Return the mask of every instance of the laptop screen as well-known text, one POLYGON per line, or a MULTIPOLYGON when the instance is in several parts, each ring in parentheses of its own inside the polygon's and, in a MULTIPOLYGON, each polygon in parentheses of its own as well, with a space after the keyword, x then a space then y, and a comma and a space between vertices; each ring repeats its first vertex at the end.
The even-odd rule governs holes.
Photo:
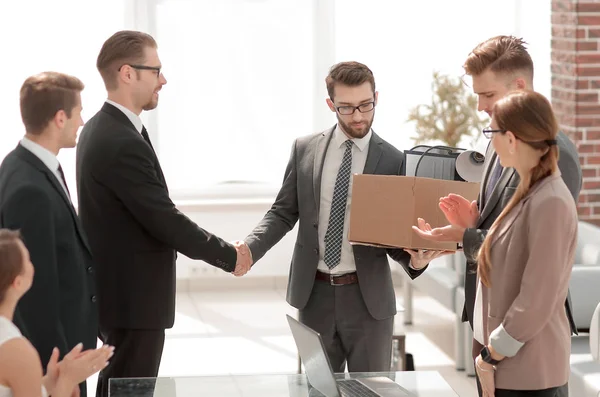
POLYGON ((303 362, 308 380, 311 385, 326 397, 338 397, 340 396, 331 367, 319 334, 310 328, 299 322, 287 314, 286 316, 301 358, 303 362))

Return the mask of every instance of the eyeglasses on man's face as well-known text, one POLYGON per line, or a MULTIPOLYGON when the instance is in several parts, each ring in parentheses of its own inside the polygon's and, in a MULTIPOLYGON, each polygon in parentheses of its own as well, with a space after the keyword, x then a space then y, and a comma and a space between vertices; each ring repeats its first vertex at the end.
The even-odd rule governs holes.
POLYGON ((336 107, 337 112, 342 115, 352 115, 357 110, 361 113, 365 113, 369 112, 373 110, 375 106, 375 102, 373 101, 371 102, 363 103, 363 104, 356 106, 340 106, 336 107))
POLYGON ((482 130, 483 135, 487 138, 490 139, 491 139, 494 133, 506 133, 507 131, 503 129, 492 129, 491 127, 487 127, 482 130))
MULTIPOLYGON (((129 66, 134 69, 139 70, 148 70, 155 71, 157 77, 160 77, 161 71, 161 67, 149 66, 145 65, 127 64, 129 66)), ((122 66, 119 68, 119 72, 121 70, 122 66)))

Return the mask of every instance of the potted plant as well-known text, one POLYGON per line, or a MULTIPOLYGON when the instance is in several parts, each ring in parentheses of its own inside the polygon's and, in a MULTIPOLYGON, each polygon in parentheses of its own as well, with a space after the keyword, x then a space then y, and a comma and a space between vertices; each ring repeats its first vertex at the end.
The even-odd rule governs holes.
POLYGON ((451 147, 457 147, 463 137, 468 136, 475 138, 471 143, 473 148, 481 135, 481 130, 490 123, 487 117, 480 117, 477 108, 477 99, 474 95, 467 91, 465 83, 459 78, 454 78, 434 71, 433 75, 431 104, 422 104, 415 107, 411 110, 407 121, 416 123, 417 137, 413 138, 416 144, 431 141, 440 141, 451 147))

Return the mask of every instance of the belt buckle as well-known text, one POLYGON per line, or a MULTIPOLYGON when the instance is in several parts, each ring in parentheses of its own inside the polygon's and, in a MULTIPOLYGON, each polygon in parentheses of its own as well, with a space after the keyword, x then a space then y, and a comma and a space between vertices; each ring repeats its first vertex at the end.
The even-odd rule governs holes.
POLYGON ((344 284, 336 284, 334 281, 336 276, 333 274, 328 275, 330 276, 330 285, 335 286, 340 286, 344 284))

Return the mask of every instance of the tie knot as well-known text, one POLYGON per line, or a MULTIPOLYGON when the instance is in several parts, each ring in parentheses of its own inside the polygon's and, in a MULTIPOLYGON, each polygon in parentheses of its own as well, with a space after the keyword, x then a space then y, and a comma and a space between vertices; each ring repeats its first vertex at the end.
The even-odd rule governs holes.
POLYGON ((345 141, 345 143, 346 149, 350 149, 352 147, 353 143, 353 141, 349 139, 345 141))

